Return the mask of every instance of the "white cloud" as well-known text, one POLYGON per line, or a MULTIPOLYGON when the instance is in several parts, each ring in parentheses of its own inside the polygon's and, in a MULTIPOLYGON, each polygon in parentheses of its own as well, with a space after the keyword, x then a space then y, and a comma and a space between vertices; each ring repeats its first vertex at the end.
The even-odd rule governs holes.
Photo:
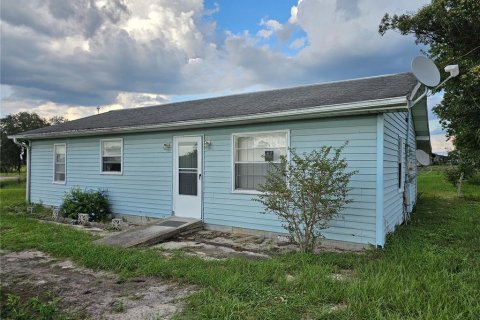
POLYGON ((305 37, 301 37, 292 41, 289 47, 293 49, 299 49, 305 46, 306 42, 306 38, 305 37))
POLYGON ((100 1, 19 0, 2 2, 1 32, 2 36, 1 81, 14 92, 6 98, 2 95, 2 113, 36 109, 44 115, 61 114, 73 118, 96 112, 95 106, 102 105, 102 110, 155 104, 175 96, 211 95, 215 92, 238 91, 253 87, 262 89, 342 79, 408 70, 411 57, 418 52, 411 38, 392 32, 381 38, 376 28, 385 12, 401 13, 419 8, 426 0, 391 1, 371 0, 301 0, 291 8, 289 20, 264 19, 259 22, 263 29, 256 34, 244 33, 236 34, 223 30, 218 30, 212 14, 222 8, 206 9, 201 0, 104 0, 100 1), (266 46, 264 40, 276 37, 281 44, 277 47, 266 46), (282 50, 289 47, 299 51, 290 57, 282 50))
POLYGON ((431 135, 431 141, 432 151, 433 153, 442 154, 446 154, 450 151, 454 149, 451 139, 447 141, 446 136, 442 134, 438 134, 436 135, 431 135))
MULTIPOLYGON (((35 100, 17 99, 13 96, 2 100, 1 117, 11 113, 22 112, 32 112, 36 113, 40 116, 48 119, 57 116, 62 116, 69 120, 75 120, 84 117, 96 114, 98 111, 96 107, 88 106, 69 105, 35 100)), ((105 105, 99 105, 100 112, 104 112, 128 108, 135 108, 163 104, 171 101, 167 96, 147 93, 138 93, 120 92, 117 97, 114 103, 105 105)))
POLYGON ((28 99, 46 100, 62 104, 93 105, 113 103, 119 91, 146 92, 169 95, 200 94, 259 85, 274 87, 376 74, 383 70, 407 69, 409 57, 404 57, 401 48, 413 48, 412 40, 392 32, 381 38, 377 31, 378 24, 385 11, 399 13, 418 8, 421 1, 412 0, 399 3, 382 2, 378 0, 347 1, 343 0, 303 0, 291 8, 289 21, 283 22, 273 19, 262 19, 259 24, 264 28, 255 35, 225 33, 224 37, 217 37, 215 21, 211 19, 212 13, 221 9, 217 6, 213 9, 206 9, 201 0, 147 0, 83 1, 67 2, 55 0, 33 1, 19 0, 15 2, 2 2, 2 83, 11 85, 18 95, 28 99), (263 47, 260 40, 274 36, 283 44, 300 51, 294 56, 287 56, 280 48, 263 47), (296 29, 304 31, 305 35, 290 41, 291 36, 296 29), (339 72, 334 66, 346 66, 339 72))
POLYGON ((385 12, 396 13, 402 13, 419 7, 427 1, 412 0, 398 2, 394 1, 390 2, 371 0, 349 1, 350 6, 356 9, 346 15, 346 8, 338 5, 345 2, 325 0, 305 0, 299 2, 296 9, 292 11, 290 21, 294 21, 307 33, 309 45, 303 51, 299 57, 312 64, 312 59, 319 60, 330 59, 333 55, 350 56, 356 56, 391 52, 395 51, 399 46, 412 39, 391 31, 382 37, 378 33, 378 25, 385 12))
POLYGON ((259 30, 256 35, 262 38, 269 38, 275 33, 283 29, 283 28, 282 24, 277 21, 272 19, 268 20, 261 19, 260 24, 262 26, 266 28, 259 30))
POLYGON ((298 19, 297 20, 298 11, 298 7, 302 1, 303 0, 298 0, 298 4, 297 6, 293 6, 291 7, 291 11, 290 13, 291 15, 288 21, 289 23, 293 24, 297 23, 298 19))
POLYGON ((222 64, 217 63, 220 54, 215 41, 215 23, 204 19, 204 8, 201 0, 169 1, 165 0, 149 1, 85 1, 65 2, 56 0, 34 1, 19 0, 19 2, 2 2, 1 30, 2 34, 2 83, 10 85, 20 95, 28 99, 50 100, 57 103, 85 105, 103 104, 113 102, 118 92, 149 92, 161 94, 178 94, 194 91, 225 89, 221 81, 198 82, 196 75, 192 76, 189 62, 192 58, 201 65, 197 70, 207 74, 209 69, 222 64))
POLYGON ((432 119, 430 120, 429 121, 429 126, 430 132, 438 132, 443 130, 441 125, 439 121, 439 119, 432 119))

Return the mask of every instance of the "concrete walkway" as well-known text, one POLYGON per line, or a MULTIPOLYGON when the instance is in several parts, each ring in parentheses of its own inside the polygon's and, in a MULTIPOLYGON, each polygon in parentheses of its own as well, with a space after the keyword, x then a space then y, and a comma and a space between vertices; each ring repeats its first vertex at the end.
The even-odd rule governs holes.
POLYGON ((14 180, 18 180, 22 178, 21 176, 0 176, 0 181, 7 181, 14 180))
POLYGON ((156 244, 166 240, 188 232, 188 231, 199 230, 203 228, 203 222, 199 219, 176 217, 170 217, 150 224, 141 226, 113 235, 94 241, 98 244, 105 244, 125 248, 137 246, 147 246, 156 244))

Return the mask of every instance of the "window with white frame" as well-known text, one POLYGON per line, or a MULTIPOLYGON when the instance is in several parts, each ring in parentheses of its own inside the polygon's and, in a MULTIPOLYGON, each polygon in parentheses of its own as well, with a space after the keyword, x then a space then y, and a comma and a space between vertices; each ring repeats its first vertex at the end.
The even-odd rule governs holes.
POLYGON ((398 183, 398 187, 399 191, 403 191, 405 179, 405 142, 403 138, 399 136, 398 139, 398 148, 397 152, 398 154, 397 163, 398 183))
POLYGON ((101 169, 102 173, 122 173, 122 165, 123 143, 123 139, 105 139, 101 140, 101 164, 102 168, 101 169))
POLYGON ((280 156, 287 156, 288 144, 288 134, 285 130, 281 132, 271 132, 236 134, 233 135, 234 152, 234 178, 234 190, 239 191, 245 190, 250 191, 254 191, 258 190, 258 186, 266 182, 266 177, 271 163, 280 163, 280 156))
POLYGON ((54 147, 54 177, 53 181, 56 183, 65 183, 66 179, 66 144, 55 144, 54 147))

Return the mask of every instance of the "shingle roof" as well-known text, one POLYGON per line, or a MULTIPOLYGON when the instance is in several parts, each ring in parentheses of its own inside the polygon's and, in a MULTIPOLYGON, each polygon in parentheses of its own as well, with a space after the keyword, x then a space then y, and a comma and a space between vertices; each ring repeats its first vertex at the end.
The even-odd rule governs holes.
POLYGON ((166 124, 182 121, 211 119, 295 110, 307 108, 399 97, 405 97, 413 88, 416 83, 415 77, 410 73, 398 74, 358 79, 297 87, 227 96, 182 102, 173 103, 148 107, 126 109, 106 112, 57 125, 42 128, 22 133, 21 135, 28 135, 56 133, 124 127, 132 127, 144 125, 166 124))

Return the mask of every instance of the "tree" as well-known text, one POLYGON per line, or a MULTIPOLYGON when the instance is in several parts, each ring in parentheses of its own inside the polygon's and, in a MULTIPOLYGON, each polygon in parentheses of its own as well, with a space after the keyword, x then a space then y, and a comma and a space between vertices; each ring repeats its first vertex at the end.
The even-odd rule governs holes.
POLYGON ((49 117, 48 121, 50 124, 51 125, 55 125, 64 123, 68 121, 65 117, 61 116, 54 116, 50 118, 49 117))
POLYGON ((465 162, 471 164, 478 169, 480 165, 480 20, 480 0, 434 0, 429 4, 423 7, 415 13, 390 16, 387 12, 379 25, 379 31, 382 35, 389 30, 398 30, 402 35, 413 34, 416 38, 416 43, 429 46, 428 53, 438 66, 445 66, 449 64, 458 64, 461 72, 460 76, 449 80, 440 90, 444 89, 444 99, 440 104, 434 107, 433 111, 439 116, 441 124, 447 130, 447 135, 453 142, 459 156, 465 162))
POLYGON ((308 154, 298 155, 294 149, 290 150, 291 159, 290 163, 285 156, 281 157, 280 163, 270 163, 270 169, 265 183, 260 188, 261 194, 255 200, 263 204, 265 208, 264 213, 275 213, 282 222, 283 227, 287 230, 292 238, 299 246, 301 251, 312 251, 322 236, 322 230, 326 229, 330 220, 341 212, 342 208, 351 201, 347 196, 349 189, 348 184, 351 177, 356 172, 346 172, 347 162, 340 156, 345 145, 339 148, 327 147, 325 146, 308 154))
POLYGON ((1 141, 0 148, 0 170, 3 172, 7 172, 15 170, 20 171, 22 163, 20 156, 21 148, 8 138, 8 136, 14 134, 47 126, 50 124, 46 119, 42 118, 35 113, 19 112, 19 113, 7 116, 1 119, 0 128, 1 141))
POLYGON ((470 157, 464 157, 462 153, 458 152, 458 150, 453 150, 448 153, 448 156, 451 162, 451 166, 445 170, 445 175, 448 181, 454 185, 457 189, 457 198, 460 198, 462 193, 462 187, 464 179, 469 179, 474 177, 476 172, 475 164, 474 160, 470 157))

